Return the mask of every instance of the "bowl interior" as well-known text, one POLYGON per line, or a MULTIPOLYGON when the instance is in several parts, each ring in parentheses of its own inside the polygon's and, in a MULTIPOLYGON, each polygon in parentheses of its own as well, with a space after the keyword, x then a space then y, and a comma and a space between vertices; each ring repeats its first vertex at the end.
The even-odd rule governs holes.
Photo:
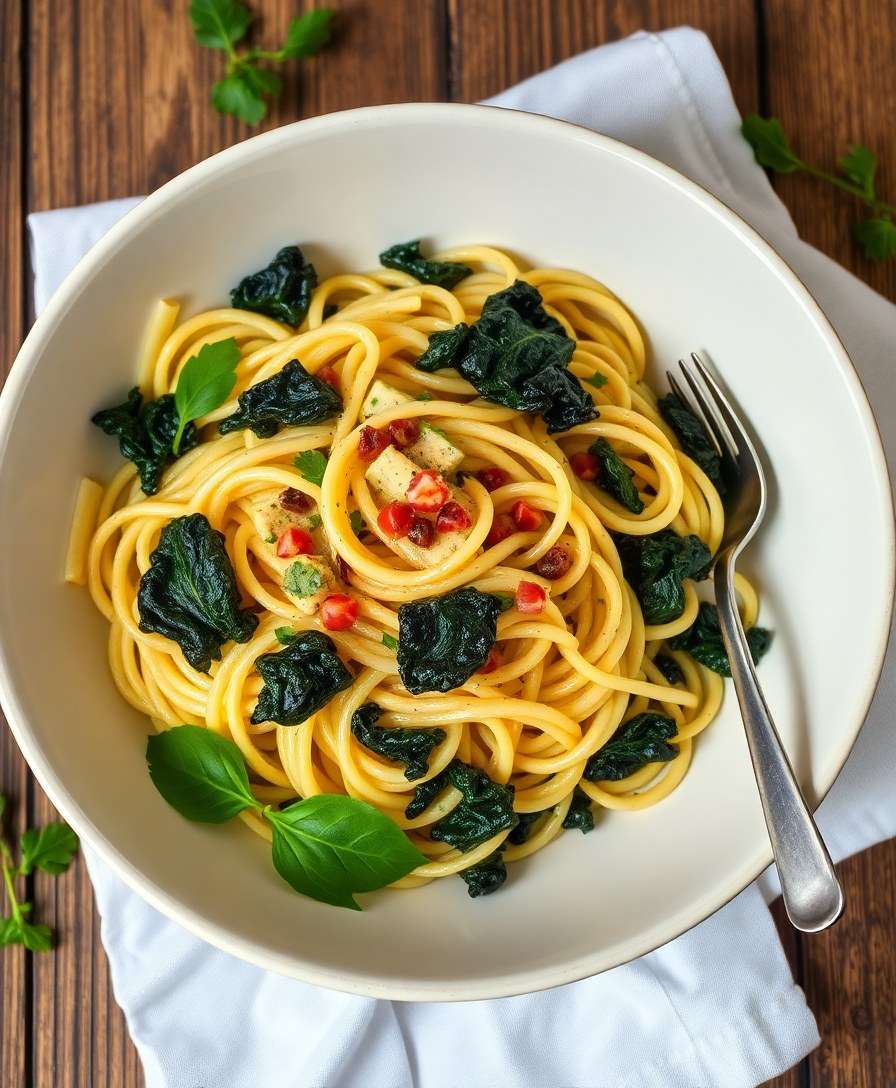
POLYGON ((64 285, 30 336, 3 397, 0 485, 0 633, 3 700, 20 743, 50 795, 79 831, 149 899, 213 942, 266 966, 334 987, 396 998, 483 998, 570 981, 635 956, 680 933, 742 889, 771 856, 733 692, 718 719, 700 739, 690 774, 670 799, 643 813, 605 813, 589 837, 570 834, 514 869, 500 895, 472 902, 461 880, 440 881, 415 892, 370 895, 363 915, 328 908, 297 896, 274 875, 264 845, 240 825, 214 830, 182 820, 153 789, 144 765, 146 722, 121 701, 107 672, 105 626, 85 592, 63 585, 61 573, 76 480, 84 472, 105 480, 120 463, 113 445, 89 424, 90 414, 129 388, 139 339, 152 303, 161 296, 181 296, 188 312, 223 303, 232 284, 283 245, 298 239, 322 273, 371 267, 386 244, 420 235, 441 245, 478 241, 505 247, 529 262, 582 269, 606 283, 638 315, 650 340, 654 373, 694 348, 708 350, 762 442, 773 490, 767 523, 745 561, 763 591, 762 620, 777 631, 760 676, 789 752, 810 798, 826 791, 851 746, 876 680, 887 628, 892 540, 888 496, 876 434, 857 380, 824 320, 791 274, 733 215, 679 176, 621 145, 557 122, 475 107, 411 106, 365 110, 302 123, 241 144, 172 182, 118 225, 64 285))

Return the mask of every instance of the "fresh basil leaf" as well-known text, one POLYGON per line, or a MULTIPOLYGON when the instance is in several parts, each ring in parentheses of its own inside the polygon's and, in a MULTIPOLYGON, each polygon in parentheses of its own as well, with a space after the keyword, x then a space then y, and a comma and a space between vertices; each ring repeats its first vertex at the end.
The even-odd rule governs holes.
POLYGON ((293 641, 297 636, 297 632, 291 628, 286 626, 276 627, 274 634, 278 641, 283 645, 287 645, 293 641))
POLYGON ((683 682, 685 678, 682 670, 678 663, 672 656, 665 654, 660 654, 654 659, 654 663, 661 673, 666 681, 671 685, 677 684, 683 682))
MULTIPOLYGON (((90 420, 108 435, 118 438, 121 455, 134 463, 138 470, 142 489, 146 495, 155 494, 159 488, 163 470, 174 458, 173 443, 180 426, 174 396, 168 393, 155 401, 149 401, 144 405, 139 388, 134 387, 123 404, 97 412, 90 420)), ((197 444, 199 437, 196 427, 188 423, 181 434, 179 453, 182 454, 197 444)))
POLYGON ((593 830, 595 825, 591 799, 580 787, 576 786, 573 795, 572 802, 562 823, 563 830, 580 830, 584 835, 593 830))
POLYGON ((838 164, 843 174, 862 189, 864 197, 868 200, 875 200, 875 177, 877 166, 877 158, 870 149, 862 145, 850 145, 846 154, 841 157, 838 164))
POLYGON ((804 164, 796 155, 790 145, 779 120, 775 118, 763 118, 754 113, 750 113, 745 117, 741 126, 741 132, 753 149, 757 162, 761 165, 783 173, 795 172, 804 168, 804 164))
POLYGON ((335 645, 331 639, 319 632, 304 631, 292 638, 283 650, 263 655, 256 660, 256 667, 265 682, 251 718, 252 725, 271 720, 285 726, 299 725, 322 708, 337 694, 351 686, 354 678, 337 654, 335 645))
POLYGON ((247 68, 240 68, 235 72, 218 81, 213 84, 211 97, 213 106, 221 113, 233 115, 250 125, 258 125, 267 113, 267 105, 254 85, 247 68))
POLYGON ((261 807, 252 794, 243 756, 236 744, 210 729, 193 725, 180 725, 148 738, 146 755, 151 780, 168 804, 189 820, 210 823, 224 823, 246 809, 261 807))
POLYGON ((307 798, 278 812, 268 808, 265 814, 273 830, 272 856, 276 870, 296 891, 323 902, 356 910, 360 909, 352 894, 376 890, 396 881, 427 861, 394 822, 374 807, 362 801, 341 795, 324 794, 307 798))
POLYGON ((178 453, 183 432, 187 424, 213 411, 226 401, 236 383, 236 367, 240 358, 240 352, 234 337, 206 344, 197 353, 188 359, 179 376, 175 393, 175 403, 180 424, 172 442, 173 453, 178 453))
POLYGON ((78 838, 67 824, 60 822, 52 822, 39 829, 27 829, 20 838, 20 872, 24 875, 28 875, 36 868, 52 875, 57 875, 63 872, 69 867, 78 848, 78 838))
POLYGON ((455 760, 444 773, 448 782, 463 794, 461 802, 433 825, 430 833, 433 840, 445 842, 464 853, 504 830, 511 830, 517 826, 519 817, 513 808, 514 786, 495 783, 483 771, 455 760))
POLYGON ((482 593, 472 587, 464 587, 439 597, 428 598, 401 605, 398 610, 399 640, 397 655, 398 672, 406 689, 413 694, 435 691, 446 692, 462 685, 484 664, 496 640, 496 628, 500 605, 496 595, 482 593))
POLYGON ((282 425, 293 426, 316 424, 339 414, 342 410, 342 398, 330 385, 307 372, 298 360, 291 360, 276 374, 247 388, 238 398, 238 410, 219 424, 219 433, 225 434, 248 427, 260 438, 271 438, 282 425))
POLYGON ((317 276, 314 266, 306 260, 299 246, 292 245, 281 248, 267 267, 245 277, 231 293, 231 302, 234 307, 261 313, 293 326, 299 326, 306 316, 314 289, 317 285, 317 276))
POLYGON ((645 506, 634 483, 634 474, 605 438, 600 437, 589 448, 590 452, 596 456, 600 462, 600 472, 596 482, 598 486, 617 500, 620 504, 633 513, 641 513, 645 506))
POLYGON ((157 633, 177 642, 190 665, 201 672, 209 672, 211 661, 219 659, 222 644, 230 639, 242 643, 249 641, 258 624, 258 616, 241 606, 239 590, 222 534, 213 529, 204 515, 196 513, 171 520, 163 529, 157 546, 150 556, 150 567, 141 578, 137 597, 140 629, 147 633, 157 633))
POLYGON ((289 25, 286 41, 279 54, 282 59, 311 56, 316 53, 330 41, 331 34, 330 25, 335 12, 329 9, 313 9, 292 19, 289 25))
POLYGON ((561 324, 544 310, 541 296, 537 289, 522 281, 517 281, 509 287, 487 298, 478 321, 471 326, 460 325, 431 337, 427 350, 415 363, 419 369, 429 371, 452 366, 476 388, 481 397, 517 410, 541 414, 551 434, 597 418, 598 413, 592 399, 567 369, 575 347, 561 324))
POLYGON ((310 450, 296 454, 293 463, 303 477, 321 487, 328 459, 318 450, 310 450))
POLYGON ((189 11, 196 39, 201 44, 207 47, 228 50, 244 37, 253 18, 252 12, 238 0, 192 0, 189 11))
POLYGON ((856 223, 853 228, 853 232, 866 257, 872 260, 881 261, 889 259, 896 256, 896 225, 889 219, 881 217, 873 217, 856 223))
POLYGON ((383 645, 392 650, 396 651, 398 647, 398 640, 388 633, 383 633, 382 640, 383 645))
POLYGON ((616 542, 625 576, 639 600, 646 624, 666 623, 681 616, 685 606, 684 578, 700 580, 708 576, 712 557, 706 545, 695 535, 681 537, 673 531, 668 529, 646 536, 618 535, 616 542))
POLYGON ((505 882, 507 878, 507 869, 503 857, 503 848, 499 848, 480 863, 460 871, 459 876, 463 879, 467 886, 468 895, 473 898, 491 894, 499 889, 505 882))
MULTIPOLYGON (((700 606, 697 617, 690 628, 668 640, 669 648, 687 651, 699 663, 725 677, 731 677, 730 665, 722 638, 717 609, 714 605, 704 602, 700 606)), ((770 647, 773 635, 768 629, 754 626, 745 633, 754 663, 758 663, 770 647)))
POLYGON ((405 777, 410 781, 421 778, 428 772, 430 757, 435 748, 445 740, 447 734, 440 728, 384 728, 376 724, 383 712, 376 703, 371 702, 363 705, 353 713, 351 721, 351 733, 364 747, 388 760, 405 764, 405 777))
POLYGON ((283 587, 286 592, 297 598, 304 598, 312 596, 322 588, 324 583, 323 576, 318 568, 311 564, 296 559, 287 569, 283 579, 283 587))
POLYGON ((669 761, 678 756, 678 747, 667 742, 678 732, 674 720, 659 713, 643 712, 621 725, 612 738, 587 761, 583 777, 592 782, 622 780, 649 763, 669 761))
POLYGON ((676 435, 683 450, 704 472, 716 488, 720 495, 724 495, 726 490, 722 475, 720 455, 699 418, 673 393, 659 398, 658 405, 660 414, 676 435))
POLYGON ((398 270, 410 274, 423 283, 436 285, 451 291, 462 279, 472 274, 472 269, 462 263, 429 260, 423 257, 420 251, 420 239, 394 245, 381 253, 379 259, 384 267, 398 270))

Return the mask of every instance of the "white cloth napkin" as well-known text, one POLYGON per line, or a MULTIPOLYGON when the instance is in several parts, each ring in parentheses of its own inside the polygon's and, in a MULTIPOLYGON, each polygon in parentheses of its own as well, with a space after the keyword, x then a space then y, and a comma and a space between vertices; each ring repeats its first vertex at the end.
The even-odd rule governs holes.
MULTIPOLYGON (((790 1067, 819 1043, 815 1021, 791 975, 764 900, 777 892, 771 872, 700 926, 652 954, 590 980, 544 993, 487 1002, 448 1004, 392 1003, 338 994, 263 972, 202 943, 148 906, 87 849, 115 991, 145 1065, 147 1088, 250 1088, 269 1083, 291 1088, 748 1088, 790 1067)), ((588 52, 503 93, 493 103, 562 117, 621 139, 663 160, 715 192, 757 227, 798 271, 835 324, 858 367, 878 416, 891 464, 896 454, 896 409, 890 345, 896 340, 896 308, 802 241, 739 133, 739 118, 722 68, 706 36, 685 27, 655 35, 643 34, 588 52)), ((896 671, 891 650, 884 676, 856 749, 821 810, 820 821, 835 858, 841 858, 896 833, 896 744, 888 711, 896 705, 896 671)), ((36 305, 39 310, 76 260, 136 200, 127 200, 30 216, 36 305)))

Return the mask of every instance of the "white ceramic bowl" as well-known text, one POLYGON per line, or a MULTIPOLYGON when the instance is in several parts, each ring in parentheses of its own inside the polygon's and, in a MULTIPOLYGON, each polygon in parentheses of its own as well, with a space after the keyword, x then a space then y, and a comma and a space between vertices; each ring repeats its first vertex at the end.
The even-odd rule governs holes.
POLYGON ((30 332, 0 401, 0 692, 16 738, 43 787, 81 836, 148 901, 204 938, 259 965, 333 988, 398 999, 482 998, 524 992, 575 980, 626 961, 677 936, 739 892, 771 859, 737 706, 730 691, 722 715, 699 740, 692 770, 674 796, 642 814, 606 813, 588 838, 572 833, 518 866, 499 895, 473 902, 460 880, 439 881, 418 891, 367 896, 363 915, 332 909, 296 895, 274 874, 266 847, 240 825, 219 829, 186 822, 167 806, 150 783, 143 758, 148 724, 121 701, 106 670, 106 627, 85 592, 63 585, 61 571, 76 481, 85 472, 105 479, 121 464, 115 446, 89 425, 90 414, 127 386, 134 372, 137 344, 152 303, 161 296, 183 296, 188 311, 220 304, 235 281, 285 243, 300 240, 321 272, 372 267, 384 245, 422 235, 438 243, 491 242, 539 263, 581 268, 608 284, 642 321, 659 366, 697 347, 709 350, 767 450, 773 494, 767 523, 748 556, 764 594, 762 619, 777 631, 760 677, 808 796, 819 800, 840 770, 866 712, 882 661, 892 596, 893 544, 890 498, 876 429, 857 377, 827 321, 791 271, 741 219, 676 172, 617 142, 559 122, 501 110, 457 105, 407 105, 360 110, 306 121, 238 144, 173 180, 115 226, 68 278, 30 332))

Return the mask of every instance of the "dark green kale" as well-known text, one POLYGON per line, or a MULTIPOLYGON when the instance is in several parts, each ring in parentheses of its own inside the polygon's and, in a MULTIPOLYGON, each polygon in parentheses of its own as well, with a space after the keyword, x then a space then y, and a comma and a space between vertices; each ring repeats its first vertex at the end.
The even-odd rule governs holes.
POLYGON ((643 512, 644 504, 634 483, 634 474, 605 438, 600 437, 589 448, 590 452, 596 456, 600 463, 600 471, 596 481, 597 486, 608 493, 630 511, 637 514, 643 512))
POLYGON ((480 863, 463 870, 458 874, 467 885, 468 895, 473 898, 490 894, 499 889, 505 882, 507 878, 507 871, 502 854, 503 849, 499 848, 480 863))
POLYGON ((677 733, 676 724, 670 717, 654 712, 645 712, 637 715, 621 726, 610 740, 588 760, 583 777, 592 782, 622 780, 642 768, 646 763, 668 761, 676 757, 679 749, 667 741, 677 733))
POLYGON ((351 730, 356 739, 368 749, 389 760, 405 764, 405 776, 410 782, 423 777, 429 769, 428 762, 433 750, 445 740, 447 734, 440 728, 425 729, 380 727, 376 723, 383 711, 376 703, 371 702, 363 705, 352 715, 351 730))
POLYGON ((577 786, 574 791, 572 801, 562 824, 563 829, 570 830, 579 830, 586 834, 594 829, 594 818, 591 799, 586 793, 577 786))
POLYGON ((420 239, 408 242, 394 245, 381 253, 379 259, 384 267, 398 270, 410 274, 423 283, 436 285, 451 290, 463 279, 472 273, 472 269, 464 264, 425 259, 420 252, 420 239))
POLYGON ((472 587, 464 587, 443 595, 401 605, 398 610, 399 636, 397 655, 397 668, 404 686, 413 694, 435 691, 446 692, 463 685, 485 662, 496 640, 497 619, 500 611, 500 602, 494 595, 481 592, 472 587))
POLYGON ((540 820, 549 810, 542 810, 542 811, 523 813, 517 813, 518 821, 517 826, 509 833, 507 841, 514 845, 522 845, 527 841, 534 829, 534 824, 540 820))
POLYGON ((137 597, 140 629, 147 633, 156 633, 177 642, 190 665, 199 671, 208 673, 212 660, 219 660, 221 645, 230 639, 243 644, 250 639, 258 624, 257 615, 241 606, 236 579, 225 545, 225 535, 213 529, 204 515, 196 513, 171 520, 163 529, 157 546, 150 556, 150 566, 141 578, 137 597))
POLYGON ((296 635, 283 650, 262 655, 256 660, 256 667, 265 682, 250 720, 254 725, 271 720, 285 726, 299 725, 325 706, 335 695, 351 686, 354 678, 337 654, 333 641, 327 636, 315 631, 305 631, 296 635))
POLYGON ((708 576, 712 556, 705 544, 695 535, 682 537, 667 528, 649 536, 618 535, 616 542, 625 576, 639 600, 646 624, 661 624, 681 616, 685 606, 683 578, 701 580, 708 576))
MULTIPOLYGON (((685 650, 701 664, 725 677, 731 677, 729 660, 723 643, 717 610, 715 606, 705 602, 700 605, 697 617, 692 626, 680 634, 669 639, 669 645, 672 649, 685 650)), ((773 636, 770 630, 760 627, 752 627, 745 633, 754 663, 758 663, 770 647, 773 636)))
POLYGON ((414 796, 405 809, 405 816, 409 819, 414 819, 422 814, 449 785, 446 770, 430 779, 415 786, 414 796))
POLYGON ((289 362, 276 374, 247 388, 238 398, 238 410, 219 424, 219 433, 224 434, 248 427, 260 438, 271 438, 280 427, 317 424, 342 412, 342 403, 339 393, 323 380, 309 374, 297 359, 289 362))
POLYGON ((721 459, 702 422, 676 395, 671 393, 659 399, 658 404, 660 414, 676 435, 684 452, 701 468, 715 486, 720 495, 725 493, 725 486, 721 469, 721 459))
POLYGON ((444 772, 447 781, 464 795, 458 805, 433 825, 430 835, 433 840, 445 842, 463 852, 467 852, 502 831, 514 829, 518 822, 518 816, 513 809, 514 787, 493 782, 483 771, 456 760, 444 772))
POLYGON ((541 296, 537 289, 522 281, 518 281, 486 300, 479 320, 469 327, 462 325, 433 337, 427 350, 417 361, 418 368, 429 371, 452 366, 475 387, 482 397, 516 410, 541 414, 550 434, 594 419, 599 415, 592 399, 568 369, 576 344, 567 336, 563 326, 543 309, 541 296))
MULTIPOLYGON (((148 496, 158 492, 163 469, 176 458, 171 446, 180 423, 173 394, 166 394, 155 401, 148 401, 144 406, 139 388, 135 387, 130 392, 125 402, 117 406, 97 412, 91 420, 108 435, 118 437, 121 454, 136 465, 143 490, 148 496)), ((197 444, 199 436, 195 426, 189 422, 182 433, 179 451, 181 455, 197 444)))
POLYGON ((304 319, 310 304, 313 291, 317 284, 317 276, 313 265, 306 262, 299 246, 291 245, 281 249, 265 268, 245 277, 231 293, 232 307, 261 313, 293 326, 299 326, 304 319))
POLYGON ((678 663, 672 656, 665 654, 660 654, 654 659, 654 663, 668 683, 673 685, 684 681, 684 674, 678 663))

